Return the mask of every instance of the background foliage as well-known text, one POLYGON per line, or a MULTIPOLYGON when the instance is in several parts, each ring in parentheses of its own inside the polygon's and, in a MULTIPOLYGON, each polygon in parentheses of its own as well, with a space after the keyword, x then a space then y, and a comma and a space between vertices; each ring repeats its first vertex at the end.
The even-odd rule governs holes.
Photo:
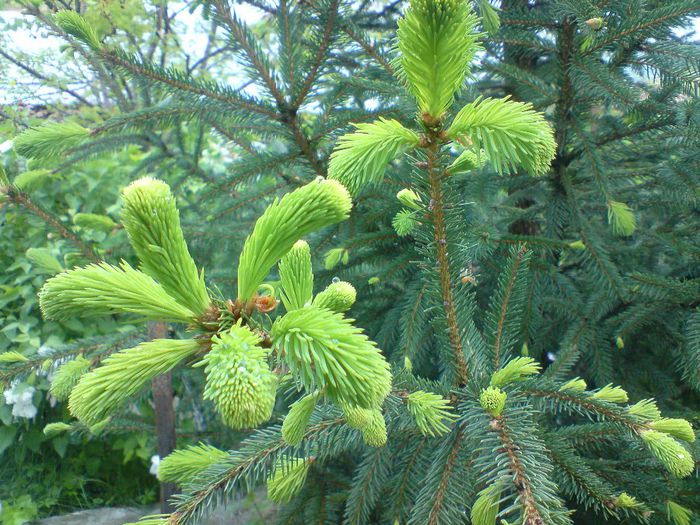
MULTIPOLYGON (((1 159, 8 178, 20 192, 2 204, 2 278, 0 350, 17 350, 32 360, 20 376, 22 388, 32 387, 36 418, 12 418, 10 405, 1 406, 0 447, 1 485, 14 489, 0 495, 4 509, 27 508, 26 514, 107 503, 153 500, 156 482, 146 473, 153 448, 150 406, 146 393, 126 419, 113 422, 101 435, 43 436, 43 426, 66 415, 46 397, 48 378, 35 367, 46 361, 48 377, 59 356, 87 349, 96 358, 117 348, 114 338, 145 336, 134 328, 113 321, 56 323, 40 320, 35 293, 49 274, 95 258, 134 260, 118 222, 119 190, 142 173, 167 180, 176 193, 191 251, 211 283, 229 296, 235 282, 234 257, 261 210, 271 198, 327 172, 329 151, 351 123, 392 117, 411 128, 415 118, 412 102, 395 80, 392 48, 396 21, 406 3, 253 2, 260 20, 247 29, 224 0, 200 3, 86 2, 79 8, 107 45, 107 51, 95 54, 59 28, 52 19, 53 3, 26 3, 27 23, 62 39, 61 70, 43 69, 48 60, 2 50, 0 67, 16 72, 18 61, 35 81, 62 94, 3 105, 0 132, 6 139, 45 119, 76 122, 93 132, 79 147, 34 160, 8 150, 1 159), (113 449, 124 451, 118 462, 95 462, 113 449), (46 457, 61 457, 65 470, 46 469, 46 457), (55 494, 46 493, 43 480, 56 475, 55 494), (102 493, 94 478, 118 481, 102 493), (192 46, 193 21, 199 42, 192 46)), ((459 108, 481 94, 532 102, 555 127, 558 150, 551 172, 537 179, 520 173, 500 178, 489 166, 454 181, 451 199, 465 226, 458 240, 462 261, 458 288, 475 292, 474 321, 491 337, 503 281, 514 263, 512 245, 527 246, 529 269, 513 270, 518 285, 506 292, 515 308, 507 346, 537 358, 551 378, 580 375, 593 387, 622 383, 634 401, 655 396, 665 415, 689 418, 697 425, 700 352, 698 269, 698 47, 687 29, 699 6, 693 1, 537 2, 503 0, 497 26, 486 2, 474 2, 484 21, 478 68, 454 105, 459 108)), ((382 184, 361 192, 351 219, 311 240, 319 288, 336 276, 355 284, 360 299, 351 312, 398 367, 409 357, 415 374, 436 380, 444 369, 443 336, 432 320, 435 309, 424 276, 423 255, 411 235, 398 236, 392 222, 403 206, 393 195, 412 181, 412 159, 401 157, 389 165, 382 184)), ((381 522, 382 476, 362 478, 368 471, 389 472, 389 462, 431 461, 406 443, 391 455, 372 449, 359 455, 345 454, 311 476, 304 492, 281 515, 290 521, 311 500, 305 511, 315 516, 325 501, 328 521, 381 522)), ((178 378, 178 429, 183 444, 205 438, 224 448, 235 445, 240 436, 223 435, 210 407, 196 404, 201 379, 185 374, 178 378)), ((559 483, 578 506, 576 523, 596 523, 605 516, 593 490, 585 494, 575 479, 561 478, 559 483)), ((617 460, 598 443, 580 447, 598 473, 617 460)), ((651 497, 634 471, 607 483, 638 486, 638 498, 651 497)), ((688 492, 685 507, 699 508, 697 491, 688 492)), ((595 426, 577 437, 584 443, 604 427, 595 426)), ((666 522, 660 506, 651 520, 666 522)), ((31 86, 11 88, 21 98, 31 86)), ((247 447, 264 447, 266 435, 247 447)))

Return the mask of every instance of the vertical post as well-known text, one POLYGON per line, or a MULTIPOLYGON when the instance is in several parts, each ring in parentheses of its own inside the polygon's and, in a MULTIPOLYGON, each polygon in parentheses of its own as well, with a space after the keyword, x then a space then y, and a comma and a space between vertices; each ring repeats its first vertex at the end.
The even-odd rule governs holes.
MULTIPOLYGON (((173 402, 172 374, 168 373, 152 379, 152 387, 155 409, 155 420, 158 455, 162 458, 171 453, 176 448, 175 417, 173 402)), ((161 513, 171 513, 174 509, 169 500, 177 491, 176 485, 171 483, 161 483, 160 488, 161 513)), ((168 327, 166 323, 160 322, 151 322, 149 326, 149 339, 167 338, 168 327)))

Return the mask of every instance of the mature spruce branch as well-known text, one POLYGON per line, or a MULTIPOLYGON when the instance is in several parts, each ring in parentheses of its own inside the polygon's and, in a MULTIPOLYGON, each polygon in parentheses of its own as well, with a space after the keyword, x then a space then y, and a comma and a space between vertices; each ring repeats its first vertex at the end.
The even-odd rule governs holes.
POLYGON ((78 248, 85 258, 93 262, 99 262, 101 259, 92 246, 81 240, 77 234, 68 227, 57 217, 32 200, 30 196, 14 186, 10 186, 3 189, 8 197, 10 202, 24 209, 44 221, 47 225, 55 230, 59 235, 73 244, 78 248))
POLYGON ((451 344, 454 363, 457 371, 455 381, 459 385, 466 385, 469 377, 468 366, 465 359, 457 316, 455 301, 453 295, 452 271, 449 263, 442 180, 446 176, 444 168, 440 164, 439 156, 442 140, 438 132, 429 129, 426 135, 427 143, 425 147, 427 158, 427 164, 426 168, 429 186, 432 209, 431 214, 433 226, 433 237, 442 301, 442 308, 445 314, 449 339, 451 344))
POLYGON ((496 431, 503 446, 503 452, 507 455, 513 476, 513 482, 516 488, 522 506, 524 510, 523 515, 523 525, 543 525, 545 522, 542 518, 536 504, 530 479, 521 459, 522 450, 513 440, 510 431, 508 427, 506 418, 502 416, 492 419, 492 426, 496 431))

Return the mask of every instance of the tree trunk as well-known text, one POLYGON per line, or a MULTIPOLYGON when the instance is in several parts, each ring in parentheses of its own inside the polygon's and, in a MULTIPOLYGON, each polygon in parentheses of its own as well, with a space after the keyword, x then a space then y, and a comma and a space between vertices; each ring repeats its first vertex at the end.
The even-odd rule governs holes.
MULTIPOLYGON (((176 448, 175 415, 173 401, 174 394, 172 384, 172 377, 170 373, 153 378, 152 387, 155 409, 155 420, 157 440, 157 448, 158 454, 161 459, 171 453, 176 448)), ((171 513, 174 509, 169 500, 177 491, 176 485, 171 483, 161 483, 160 490, 161 513, 171 513)), ((149 339, 167 338, 168 328, 166 323, 159 322, 149 324, 149 339)))

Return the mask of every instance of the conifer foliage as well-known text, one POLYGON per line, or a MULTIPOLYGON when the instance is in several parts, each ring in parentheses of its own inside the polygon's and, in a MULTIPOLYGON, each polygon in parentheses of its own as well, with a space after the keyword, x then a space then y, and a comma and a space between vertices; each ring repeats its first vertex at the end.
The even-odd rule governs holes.
MULTIPOLYGON (((572 372, 586 338, 576 341, 566 332, 567 351, 551 364, 530 356, 527 341, 536 346, 540 335, 530 328, 537 306, 548 312, 543 290, 555 288, 580 300, 574 285, 550 267, 553 248, 586 252, 581 266, 617 286, 623 283, 584 217, 578 217, 582 241, 546 243, 545 254, 532 248, 536 235, 512 234, 486 288, 478 286, 473 263, 488 252, 491 232, 473 228, 479 213, 468 191, 487 193, 502 183, 517 196, 557 172, 556 186, 575 202, 572 177, 561 164, 571 153, 565 132, 552 126, 537 106, 513 96, 481 96, 466 87, 477 55, 488 55, 499 28, 499 15, 488 1, 476 1, 481 19, 467 0, 410 0, 399 19, 391 61, 360 35, 349 16, 338 25, 382 66, 377 85, 411 109, 403 120, 379 114, 337 138, 326 172, 295 119, 312 86, 284 69, 301 56, 281 53, 279 73, 259 52, 255 37, 234 17, 225 2, 210 2, 207 11, 245 51, 245 65, 260 78, 264 103, 212 83, 184 78, 179 103, 194 104, 191 120, 218 120, 211 112, 218 103, 236 103, 241 121, 254 120, 270 135, 294 136, 299 155, 317 177, 277 197, 261 212, 239 250, 236 293, 230 298, 205 285, 204 271, 192 260, 171 188, 159 179, 143 178, 124 189, 122 220, 140 267, 99 263, 65 271, 48 280, 40 293, 43 315, 56 319, 113 315, 183 324, 189 337, 181 340, 157 340, 115 353, 94 368, 84 359, 62 367, 54 390, 68 400, 71 414, 89 427, 100 426, 153 377, 182 365, 203 370, 204 398, 212 402, 226 426, 253 431, 238 449, 227 452, 202 444, 177 451, 162 461, 160 479, 181 484, 173 514, 143 519, 142 523, 181 525, 197 522, 210 508, 242 491, 266 484, 269 498, 280 504, 280 523, 513 524, 531 525, 579 523, 629 520, 689 523, 697 497, 687 493, 696 471, 695 430, 688 420, 664 415, 653 399, 639 399, 598 372, 592 385, 572 372), (398 263, 371 253, 324 289, 314 294, 314 234, 342 223, 365 224, 354 215, 372 191, 392 195, 391 216, 396 235, 380 228, 360 233, 360 242, 388 235, 399 249, 398 263), (411 280, 392 294, 367 289, 382 282, 378 275, 357 283, 352 277, 382 264, 411 280), (385 323, 371 339, 348 312, 385 323), (397 166, 406 167, 398 194, 385 178, 397 166), (292 401, 280 424, 274 413, 283 401, 292 401), (283 117, 261 124, 258 114, 279 112, 283 117), (533 268, 546 275, 544 286, 533 278, 533 268), (288 92, 280 92, 277 77, 284 79, 288 92)), ((105 63, 173 89, 180 73, 159 68, 110 47, 74 12, 63 12, 55 21, 105 63)), ((44 149, 61 151, 121 124, 115 120, 92 132, 50 126, 27 131, 17 145, 29 156, 44 149)), ((638 226, 629 205, 613 199, 611 184, 594 174, 612 235, 629 238, 638 226)), ((587 55, 611 42, 592 18, 578 49, 587 55)), ((639 276, 636 293, 674 302, 654 292, 655 287, 673 289, 674 283, 639 276)), ((608 288, 592 292, 586 315, 594 315, 596 301, 608 304, 614 295, 608 288)), ((327 269, 348 264, 345 248, 334 248, 327 257, 327 269)), ((540 87, 540 80, 506 64, 503 72, 540 87)), ((312 1, 315 11, 337 14, 337 3, 312 1)), ((681 324, 693 345, 698 331, 691 317, 681 324)), ((584 58, 563 73, 589 75, 584 58)), ((565 20, 577 6, 554 1, 565 20)), ((582 131, 577 155, 591 147, 582 131)), ((525 208, 516 206, 521 220, 532 219, 525 208)), ((601 160, 592 155, 590 170, 601 160)), ((632 323, 639 311, 622 321, 632 323)))

